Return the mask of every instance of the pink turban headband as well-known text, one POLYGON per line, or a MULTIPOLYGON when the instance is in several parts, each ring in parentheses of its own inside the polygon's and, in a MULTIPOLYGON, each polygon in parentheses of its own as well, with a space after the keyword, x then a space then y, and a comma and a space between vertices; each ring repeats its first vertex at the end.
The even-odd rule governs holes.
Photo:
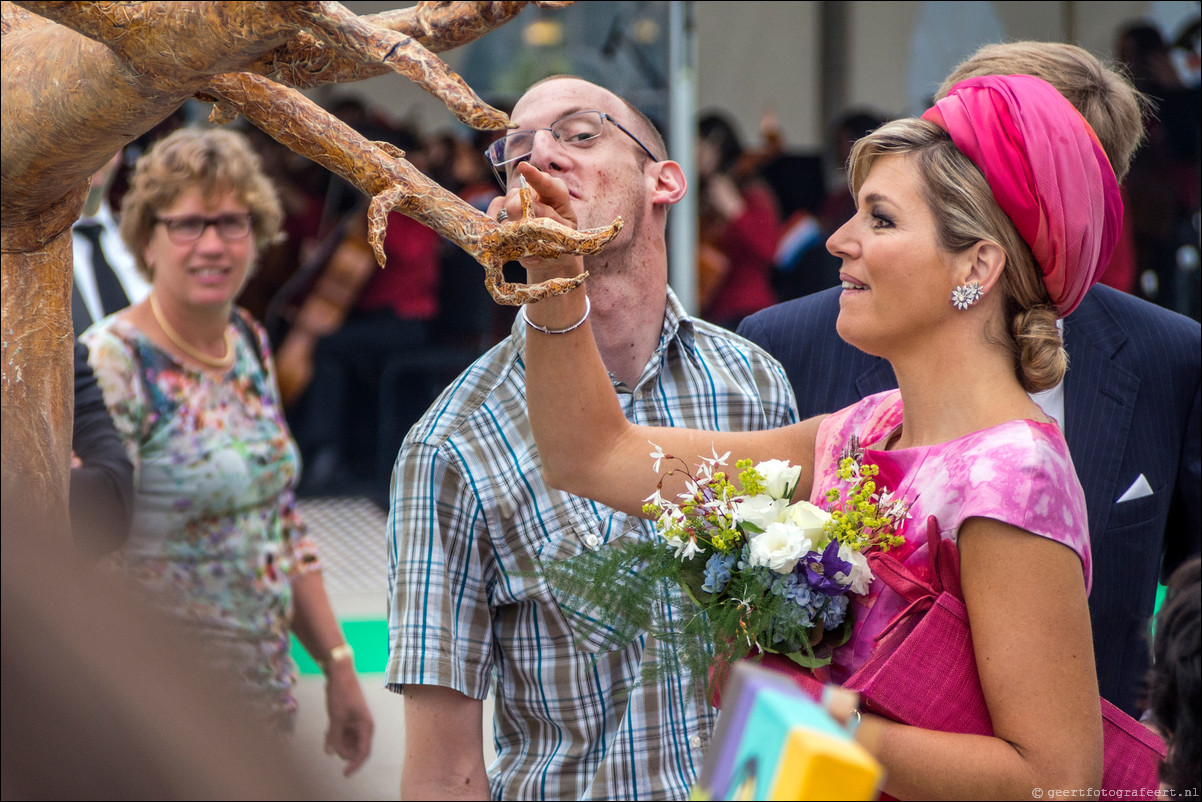
POLYGON ((1041 79, 1024 75, 977 77, 960 82, 922 117, 946 130, 957 147, 983 172, 997 202, 1029 246, 1042 271, 1044 283, 1060 317, 1074 310, 1107 265, 1121 232, 1122 204, 1115 174, 1091 126, 1057 90, 1041 79))

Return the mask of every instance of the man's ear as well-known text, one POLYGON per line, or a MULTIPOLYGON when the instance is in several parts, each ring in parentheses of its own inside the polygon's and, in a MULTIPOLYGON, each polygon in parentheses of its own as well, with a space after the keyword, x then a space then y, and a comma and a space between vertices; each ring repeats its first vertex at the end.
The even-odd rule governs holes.
POLYGON ((661 204, 670 206, 678 202, 684 195, 687 189, 687 182, 682 169, 678 163, 670 160, 664 160, 650 165, 649 176, 654 181, 652 200, 654 204, 661 204))

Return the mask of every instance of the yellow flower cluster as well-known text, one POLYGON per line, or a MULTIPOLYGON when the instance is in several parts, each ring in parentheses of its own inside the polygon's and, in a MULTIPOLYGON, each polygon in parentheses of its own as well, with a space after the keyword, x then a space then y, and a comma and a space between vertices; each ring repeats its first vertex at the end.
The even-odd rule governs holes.
POLYGON ((828 489, 826 497, 831 506, 831 518, 824 528, 828 535, 864 553, 875 547, 883 551, 903 543, 903 538, 895 533, 908 511, 908 505, 892 503, 878 494, 876 482, 871 479, 879 473, 878 465, 861 465, 849 456, 841 461, 837 473, 839 478, 851 484, 841 509, 838 505, 840 494, 839 488, 828 489))
POLYGON ((739 476, 739 480, 745 494, 749 496, 754 496, 764 493, 765 489, 762 484, 763 477, 755 468, 752 459, 744 459, 736 462, 736 468, 740 471, 739 476))

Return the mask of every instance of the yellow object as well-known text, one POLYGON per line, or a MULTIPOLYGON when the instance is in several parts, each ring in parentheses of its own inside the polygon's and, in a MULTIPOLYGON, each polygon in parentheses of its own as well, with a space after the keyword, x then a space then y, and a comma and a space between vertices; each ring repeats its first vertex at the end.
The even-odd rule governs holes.
POLYGON ((768 798, 772 800, 867 800, 876 798, 883 778, 883 768, 869 753, 856 743, 809 729, 796 729, 790 730, 781 754, 778 770, 768 798))
POLYGON ((735 662, 722 696, 723 705, 691 799, 752 800, 876 800, 884 780, 884 768, 864 747, 855 742, 852 730, 838 722, 823 705, 813 699, 784 675, 746 661, 735 662))

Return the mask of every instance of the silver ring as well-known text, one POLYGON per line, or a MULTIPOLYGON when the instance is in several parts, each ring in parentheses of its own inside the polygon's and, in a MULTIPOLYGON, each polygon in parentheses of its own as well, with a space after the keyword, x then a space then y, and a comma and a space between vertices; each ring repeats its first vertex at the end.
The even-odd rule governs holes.
POLYGON ((505 222, 508 218, 508 212, 503 207, 497 215, 497 222, 505 222))

